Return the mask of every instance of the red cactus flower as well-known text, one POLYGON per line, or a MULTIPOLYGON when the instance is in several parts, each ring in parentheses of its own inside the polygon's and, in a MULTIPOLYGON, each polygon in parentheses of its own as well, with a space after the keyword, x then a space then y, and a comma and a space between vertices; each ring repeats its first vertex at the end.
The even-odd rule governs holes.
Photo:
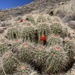
POLYGON ((41 42, 42 41, 45 41, 47 38, 47 36, 44 36, 40 37, 41 42))

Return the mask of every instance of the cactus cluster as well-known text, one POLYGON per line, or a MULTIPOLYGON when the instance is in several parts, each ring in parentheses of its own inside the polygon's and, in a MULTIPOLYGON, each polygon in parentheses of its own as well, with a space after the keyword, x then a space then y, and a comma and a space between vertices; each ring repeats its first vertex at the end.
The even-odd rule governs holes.
POLYGON ((68 63, 68 57, 66 53, 67 52, 64 52, 63 48, 59 47, 61 46, 56 46, 50 49, 49 47, 49 51, 48 49, 46 50, 44 49, 46 48, 41 48, 39 49, 38 47, 38 49, 33 46, 34 45, 30 46, 32 45, 25 43, 27 44, 24 44, 22 48, 21 48, 19 52, 20 52, 17 57, 18 57, 18 59, 22 61, 26 61, 36 67, 41 67, 42 71, 46 72, 47 73, 55 73, 60 72, 64 69, 65 70, 68 63), (48 50, 48 53, 47 51, 48 50))
POLYGON ((8 27, 6 30, 6 35, 3 35, 4 39, 8 40, 5 43, 5 41, 1 39, 0 42, 0 75, 47 75, 45 74, 52 75, 69 75, 69 73, 68 73, 72 67, 75 61, 75 40, 71 35, 71 30, 68 29, 71 29, 67 26, 66 28, 55 16, 54 23, 53 22, 53 18, 50 17, 52 16, 47 15, 47 16, 43 14, 41 15, 37 15, 33 14, 35 15, 26 15, 25 17, 17 19, 17 23, 17 25, 13 25, 14 24, 16 23, 13 23, 11 27, 8 27))

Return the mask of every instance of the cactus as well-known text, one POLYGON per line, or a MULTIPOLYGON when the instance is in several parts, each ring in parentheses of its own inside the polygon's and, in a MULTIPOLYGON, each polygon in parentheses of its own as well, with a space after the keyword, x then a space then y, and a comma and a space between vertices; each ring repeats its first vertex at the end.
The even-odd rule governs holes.
POLYGON ((23 30, 22 36, 23 40, 25 40, 26 42, 26 40, 30 41, 34 41, 34 28, 30 26, 29 27, 25 27, 23 30))
POLYGON ((42 15, 37 18, 37 23, 42 22, 46 22, 46 18, 42 15))
POLYGON ((57 34, 61 34, 62 32, 62 28, 61 24, 57 23, 54 23, 54 24, 50 26, 52 33, 57 34))
POLYGON ((68 53, 66 54, 70 57, 70 61, 72 61, 74 56, 75 56, 75 45, 73 41, 71 40, 73 39, 67 38, 65 40, 64 38, 63 44, 64 50, 68 53))
POLYGON ((25 49, 23 46, 22 49, 21 48, 17 56, 20 61, 25 61, 33 65, 37 68, 41 67, 41 70, 47 72, 45 73, 50 72, 48 73, 52 72, 50 73, 61 72, 63 70, 65 70, 65 68, 67 65, 68 61, 68 57, 62 48, 61 49, 59 45, 59 47, 54 47, 58 49, 56 51, 54 48, 50 49, 51 50, 47 52, 46 50, 38 49, 35 48, 31 46, 31 47, 27 45, 27 47, 25 44, 25 49))
POLYGON ((45 71, 45 72, 52 73, 60 73, 65 70, 68 63, 68 57, 66 53, 67 52, 64 52, 63 48, 57 45, 53 47, 48 48, 50 49, 48 50, 49 52, 49 56, 46 61, 45 66, 46 64, 45 71), (50 50, 51 51, 49 51, 49 50, 50 50))
POLYGON ((2 71, 6 74, 13 74, 16 69, 16 67, 18 64, 17 60, 14 59, 17 59, 13 56, 11 51, 7 51, 9 52, 5 52, 1 58, 0 61, 1 65, 0 63, 1 67, 0 71, 2 71))
POLYGON ((62 38, 58 37, 60 36, 56 34, 52 35, 50 35, 47 41, 48 43, 47 47, 48 45, 49 47, 54 45, 58 45, 56 44, 61 45, 62 45, 62 38))
POLYGON ((63 37, 61 38, 70 37, 70 32, 69 34, 68 28, 64 27, 62 29, 62 34, 59 36, 63 37))
POLYGON ((38 72, 34 70, 29 64, 25 63, 20 63, 20 64, 17 68, 17 72, 16 72, 12 75, 40 75, 37 73, 38 72))
POLYGON ((50 34, 50 30, 48 25, 44 23, 40 24, 39 23, 38 30, 38 42, 40 42, 40 37, 43 36, 48 36, 50 34))
POLYGON ((46 55, 47 57, 48 53, 46 54, 45 50, 35 48, 34 45, 31 45, 27 43, 24 43, 22 46, 22 47, 19 52, 17 56, 20 61, 25 61, 30 64, 31 64, 35 67, 37 68, 37 67, 42 69, 43 66, 46 60, 46 55))
POLYGON ((26 20, 30 21, 32 24, 35 24, 35 21, 32 15, 28 15, 26 18, 26 20))
POLYGON ((18 28, 12 28, 8 30, 7 33, 7 37, 8 39, 12 39, 13 41, 13 39, 17 39, 21 37, 21 35, 19 31, 19 30, 16 29, 18 28))

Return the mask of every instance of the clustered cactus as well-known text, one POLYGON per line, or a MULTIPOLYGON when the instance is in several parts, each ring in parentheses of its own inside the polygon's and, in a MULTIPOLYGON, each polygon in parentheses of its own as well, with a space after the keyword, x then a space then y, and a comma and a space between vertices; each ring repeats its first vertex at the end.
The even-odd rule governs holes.
POLYGON ((19 19, 17 19, 21 21, 17 22, 17 25, 14 25, 10 28, 6 30, 7 32, 5 37, 4 35, 4 39, 8 40, 6 41, 8 42, 0 41, 0 75, 47 75, 45 74, 52 75, 69 75, 68 71, 69 72, 73 68, 72 66, 75 62, 75 40, 71 35, 71 30, 70 32, 67 25, 67 27, 63 27, 65 26, 57 20, 53 23, 53 20, 51 23, 51 19, 49 15, 40 15, 37 17, 32 15, 27 15, 25 20, 22 19, 22 21, 19 19), (35 19, 33 18, 35 17, 35 19))
POLYGON ((63 52, 65 51, 59 46, 56 46, 50 49, 50 47, 48 52, 47 52, 44 47, 44 49, 39 48, 41 49, 38 49, 34 47, 35 46, 26 43, 24 44, 23 45, 19 52, 18 56, 17 56, 20 61, 27 61, 27 63, 31 64, 36 67, 41 67, 41 69, 47 73, 55 73, 60 72, 64 69, 65 70, 68 63, 68 57, 66 53, 67 52, 63 52))

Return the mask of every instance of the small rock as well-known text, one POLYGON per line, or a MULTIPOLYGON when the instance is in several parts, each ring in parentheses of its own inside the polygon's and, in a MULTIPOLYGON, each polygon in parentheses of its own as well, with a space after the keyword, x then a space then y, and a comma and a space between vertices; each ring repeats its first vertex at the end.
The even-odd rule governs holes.
POLYGON ((69 21, 68 24, 69 27, 73 29, 75 29, 75 21, 69 21))

